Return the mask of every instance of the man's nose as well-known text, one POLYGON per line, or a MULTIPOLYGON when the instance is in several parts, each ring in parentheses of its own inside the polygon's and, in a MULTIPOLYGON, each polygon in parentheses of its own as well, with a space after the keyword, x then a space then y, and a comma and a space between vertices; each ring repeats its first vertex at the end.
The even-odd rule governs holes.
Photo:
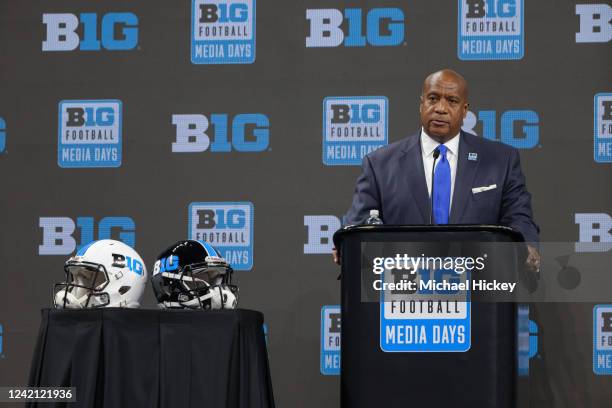
POLYGON ((447 113, 448 111, 448 105, 444 99, 442 97, 434 107, 436 113, 443 114, 447 113))

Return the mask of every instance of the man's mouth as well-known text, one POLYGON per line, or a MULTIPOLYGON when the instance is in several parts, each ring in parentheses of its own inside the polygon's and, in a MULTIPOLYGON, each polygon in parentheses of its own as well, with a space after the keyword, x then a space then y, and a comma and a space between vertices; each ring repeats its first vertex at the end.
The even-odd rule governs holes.
POLYGON ((434 126, 438 127, 447 126, 448 126, 448 122, 440 120, 432 120, 430 123, 434 126))

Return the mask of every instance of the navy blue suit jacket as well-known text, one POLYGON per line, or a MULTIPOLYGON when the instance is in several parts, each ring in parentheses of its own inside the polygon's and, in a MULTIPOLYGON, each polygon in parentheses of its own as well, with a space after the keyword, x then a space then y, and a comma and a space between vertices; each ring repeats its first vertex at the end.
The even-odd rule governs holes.
MULTIPOLYGON (((533 220, 530 194, 525 187, 525 178, 521 169, 518 151, 512 147, 469 134, 461 130, 457 166, 449 224, 487 224, 508 226, 522 233, 527 242, 538 242, 539 229, 533 220), (497 188, 473 194, 472 188, 494 185, 497 188), (471 155, 476 160, 468 160, 469 153, 476 153, 471 155)), ((363 171, 357 181, 351 207, 344 219, 344 224, 360 224, 365 222, 371 209, 378 209, 385 225, 416 225, 429 224, 430 214, 430 203, 423 166, 420 138, 420 132, 405 139, 383 147, 367 155, 363 161, 363 171)))

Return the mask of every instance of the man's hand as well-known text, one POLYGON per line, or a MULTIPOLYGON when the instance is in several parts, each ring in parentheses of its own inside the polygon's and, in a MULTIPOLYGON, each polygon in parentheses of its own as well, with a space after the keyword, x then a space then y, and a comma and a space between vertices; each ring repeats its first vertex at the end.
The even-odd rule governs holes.
POLYGON ((526 262, 526 265, 529 271, 539 273, 540 271, 540 255, 538 251, 534 246, 527 244, 528 254, 526 262))
POLYGON ((334 247, 332 251, 333 260, 335 264, 341 265, 341 263, 338 250, 334 247))

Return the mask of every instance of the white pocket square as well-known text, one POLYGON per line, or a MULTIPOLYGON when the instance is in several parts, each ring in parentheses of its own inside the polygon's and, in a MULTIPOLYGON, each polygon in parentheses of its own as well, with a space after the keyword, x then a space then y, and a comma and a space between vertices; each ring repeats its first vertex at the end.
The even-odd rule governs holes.
POLYGON ((472 193, 475 194, 491 190, 497 188, 497 185, 495 184, 490 184, 492 185, 472 188, 472 193))

